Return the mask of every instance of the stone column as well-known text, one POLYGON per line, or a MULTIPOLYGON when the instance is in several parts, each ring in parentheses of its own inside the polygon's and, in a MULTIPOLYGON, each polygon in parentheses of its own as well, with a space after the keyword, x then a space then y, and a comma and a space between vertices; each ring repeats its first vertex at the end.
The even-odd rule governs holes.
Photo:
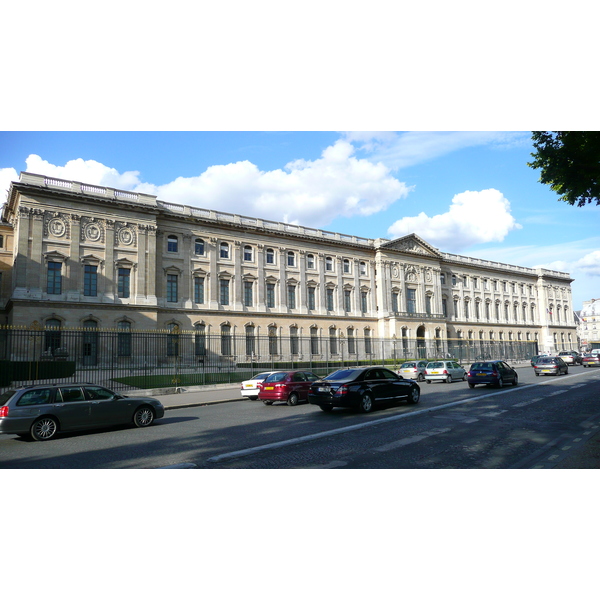
POLYGON ((212 237, 209 240, 208 249, 210 261, 209 264, 209 269, 210 277, 207 282, 209 285, 209 309, 218 310, 219 306, 219 282, 217 264, 218 238, 212 237))
MULTIPOLYGON (((376 307, 377 299, 377 282, 375 274, 376 265, 376 261, 369 261, 370 278, 371 290, 371 295, 369 299, 370 309, 367 314, 376 315, 377 305, 376 307)), ((379 273, 377 277, 380 277, 379 273)))
POLYGON ((335 259, 336 263, 337 275, 337 286, 338 290, 337 311, 339 315, 344 314, 344 299, 343 272, 343 263, 341 257, 337 256, 335 259))
POLYGON ((287 250, 288 249, 279 247, 279 306, 278 308, 279 312, 287 312, 286 291, 286 262, 287 258, 286 254, 287 250))
POLYGON ((265 277, 264 264, 265 260, 264 255, 264 245, 260 244, 257 247, 257 259, 258 277, 257 284, 258 288, 257 293, 258 311, 262 312, 266 309, 265 302, 265 277))
POLYGON ((307 305, 306 276, 306 253, 303 249, 299 253, 299 284, 298 307, 301 314, 307 314, 308 310, 307 305))
POLYGON ((146 288, 147 252, 147 235, 146 226, 138 223, 137 230, 137 261, 138 265, 137 274, 137 283, 136 288, 137 292, 135 300, 136 304, 146 304, 146 300, 148 293, 146 288))
POLYGON ((191 242, 192 238, 191 234, 182 234, 183 248, 183 267, 181 276, 182 302, 181 306, 187 308, 192 308, 192 299, 193 295, 192 291, 193 279, 191 275, 191 242))
POLYGON ((352 313, 356 316, 360 315, 361 307, 361 292, 360 288, 361 286, 359 277, 360 271, 360 259, 353 259, 354 289, 354 294, 353 309, 352 313))
POLYGON ((115 261, 114 257, 115 235, 115 221, 111 219, 107 219, 105 222, 106 229, 105 240, 105 270, 103 302, 108 303, 113 303, 115 299, 115 261))
POLYGON ((69 275, 66 288, 67 294, 67 301, 72 302, 78 302, 83 294, 83 285, 84 283, 82 274, 83 266, 80 261, 80 245, 81 241, 80 226, 80 220, 81 218, 79 214, 70 214, 71 224, 70 256, 69 265, 69 275))
POLYGON ((235 240, 233 244, 234 272, 232 296, 233 294, 233 310, 243 310, 243 291, 242 268, 242 245, 240 240, 235 240))
MULTIPOLYGON (((40 209, 32 209, 30 218, 31 236, 31 242, 29 254, 29 266, 27 274, 27 286, 30 298, 41 298, 41 293, 45 286, 45 266, 43 256, 44 215, 44 211, 40 209), (37 265, 43 266, 39 269, 37 265)), ((68 282, 66 275, 66 266, 64 263, 61 271, 62 275, 65 279, 64 284, 68 282)), ((63 285, 63 293, 66 291, 67 287, 63 285)))
MULTIPOLYGON (((14 297, 25 297, 27 288, 27 274, 30 261, 29 250, 30 208, 19 205, 18 235, 15 238, 16 250, 14 264, 14 284, 15 288, 13 292, 14 297)), ((43 272, 46 266, 42 260, 37 267, 38 271, 43 272)))
POLYGON ((146 229, 147 233, 146 244, 145 276, 146 284, 146 300, 148 304, 157 305, 156 276, 158 265, 161 260, 157 251, 158 242, 157 241, 157 228, 152 225, 148 225, 146 229))
POLYGON ((325 255, 319 252, 318 257, 319 285, 318 296, 318 303, 317 312, 322 315, 327 313, 326 303, 325 270, 325 255))

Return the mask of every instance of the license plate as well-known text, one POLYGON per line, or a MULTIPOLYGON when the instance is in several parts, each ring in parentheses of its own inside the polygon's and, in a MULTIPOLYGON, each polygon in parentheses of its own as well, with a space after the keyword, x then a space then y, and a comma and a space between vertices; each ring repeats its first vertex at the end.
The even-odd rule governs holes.
POLYGON ((484 376, 484 377, 488 374, 484 373, 478 373, 477 376, 484 376))
POLYGON ((247 388, 251 388, 254 386, 251 384, 246 384, 245 387, 247 388))
POLYGON ((265 387, 264 389, 268 391, 268 390, 272 390, 275 388, 271 386, 272 387, 265 387))
POLYGON ((439 371, 432 371, 431 374, 439 374, 439 371))
POLYGON ((552 369, 543 369, 540 371, 545 373, 548 372, 552 372, 552 369))
POLYGON ((318 390, 320 392, 329 392, 329 388, 323 387, 319 387, 318 390))

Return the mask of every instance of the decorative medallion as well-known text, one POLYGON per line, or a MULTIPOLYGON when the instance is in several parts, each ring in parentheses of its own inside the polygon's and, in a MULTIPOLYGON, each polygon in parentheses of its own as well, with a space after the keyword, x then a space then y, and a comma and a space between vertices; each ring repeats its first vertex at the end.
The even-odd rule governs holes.
POLYGON ((48 221, 48 233, 56 237, 61 237, 65 235, 66 231, 66 227, 64 222, 61 218, 53 218, 48 221))
POLYGON ((85 234, 85 239, 92 242, 100 242, 102 233, 98 224, 94 223, 88 223, 84 230, 85 234))
POLYGON ((131 229, 127 227, 124 227, 119 230, 118 237, 120 243, 127 246, 132 244, 134 240, 134 235, 131 229))
POLYGON ((397 266, 394 266, 392 271, 392 275, 394 278, 398 278, 399 276, 399 270, 397 266))

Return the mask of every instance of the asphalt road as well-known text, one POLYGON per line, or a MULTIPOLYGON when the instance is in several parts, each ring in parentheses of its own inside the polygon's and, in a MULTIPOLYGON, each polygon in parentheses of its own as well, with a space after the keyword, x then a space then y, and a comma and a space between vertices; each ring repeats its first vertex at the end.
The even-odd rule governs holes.
POLYGON ((41 443, 25 441, 13 436, 3 436, 0 440, 0 468, 17 469, 105 468, 110 469, 184 467, 215 469, 308 469, 312 468, 389 469, 498 469, 554 468, 564 463, 600 429, 600 371, 575 367, 567 376, 536 378, 530 369, 519 369, 520 385, 499 390, 479 386, 472 390, 464 383, 421 385, 422 397, 418 406, 399 404, 365 415, 341 408, 325 414, 314 406, 303 404, 293 407, 282 404, 266 406, 259 402, 241 401, 170 410, 149 429, 123 427, 61 435, 57 439, 41 443))

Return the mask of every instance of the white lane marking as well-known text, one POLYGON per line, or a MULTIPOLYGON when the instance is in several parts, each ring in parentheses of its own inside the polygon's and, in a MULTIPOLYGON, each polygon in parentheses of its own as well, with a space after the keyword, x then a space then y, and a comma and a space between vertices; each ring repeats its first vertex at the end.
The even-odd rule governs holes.
POLYGON ((452 431, 452 428, 439 428, 430 430, 417 435, 401 439, 373 449, 379 452, 384 452, 421 441, 431 436, 438 435, 452 431))
MULTIPOLYGON (((359 424, 290 439, 222 454, 208 458, 206 462, 217 462, 227 459, 250 455, 265 450, 279 448, 291 445, 358 430, 383 423, 387 423, 398 420, 437 411, 464 404, 496 396, 554 383, 554 380, 519 386, 512 386, 508 389, 503 389, 499 391, 469 398, 420 410, 415 410, 410 412, 365 422, 359 424)), ((584 372, 579 374, 563 376, 565 378, 577 377, 588 374, 584 372)))
POLYGON ((530 400, 519 403, 514 404, 511 406, 516 407, 523 407, 534 403, 540 401, 544 399, 543 397, 538 397, 540 398, 535 398, 530 400))
POLYGON ((495 411, 487 413, 483 413, 479 416, 488 417, 495 417, 506 412, 508 412, 508 410, 498 410, 500 411, 495 411))

